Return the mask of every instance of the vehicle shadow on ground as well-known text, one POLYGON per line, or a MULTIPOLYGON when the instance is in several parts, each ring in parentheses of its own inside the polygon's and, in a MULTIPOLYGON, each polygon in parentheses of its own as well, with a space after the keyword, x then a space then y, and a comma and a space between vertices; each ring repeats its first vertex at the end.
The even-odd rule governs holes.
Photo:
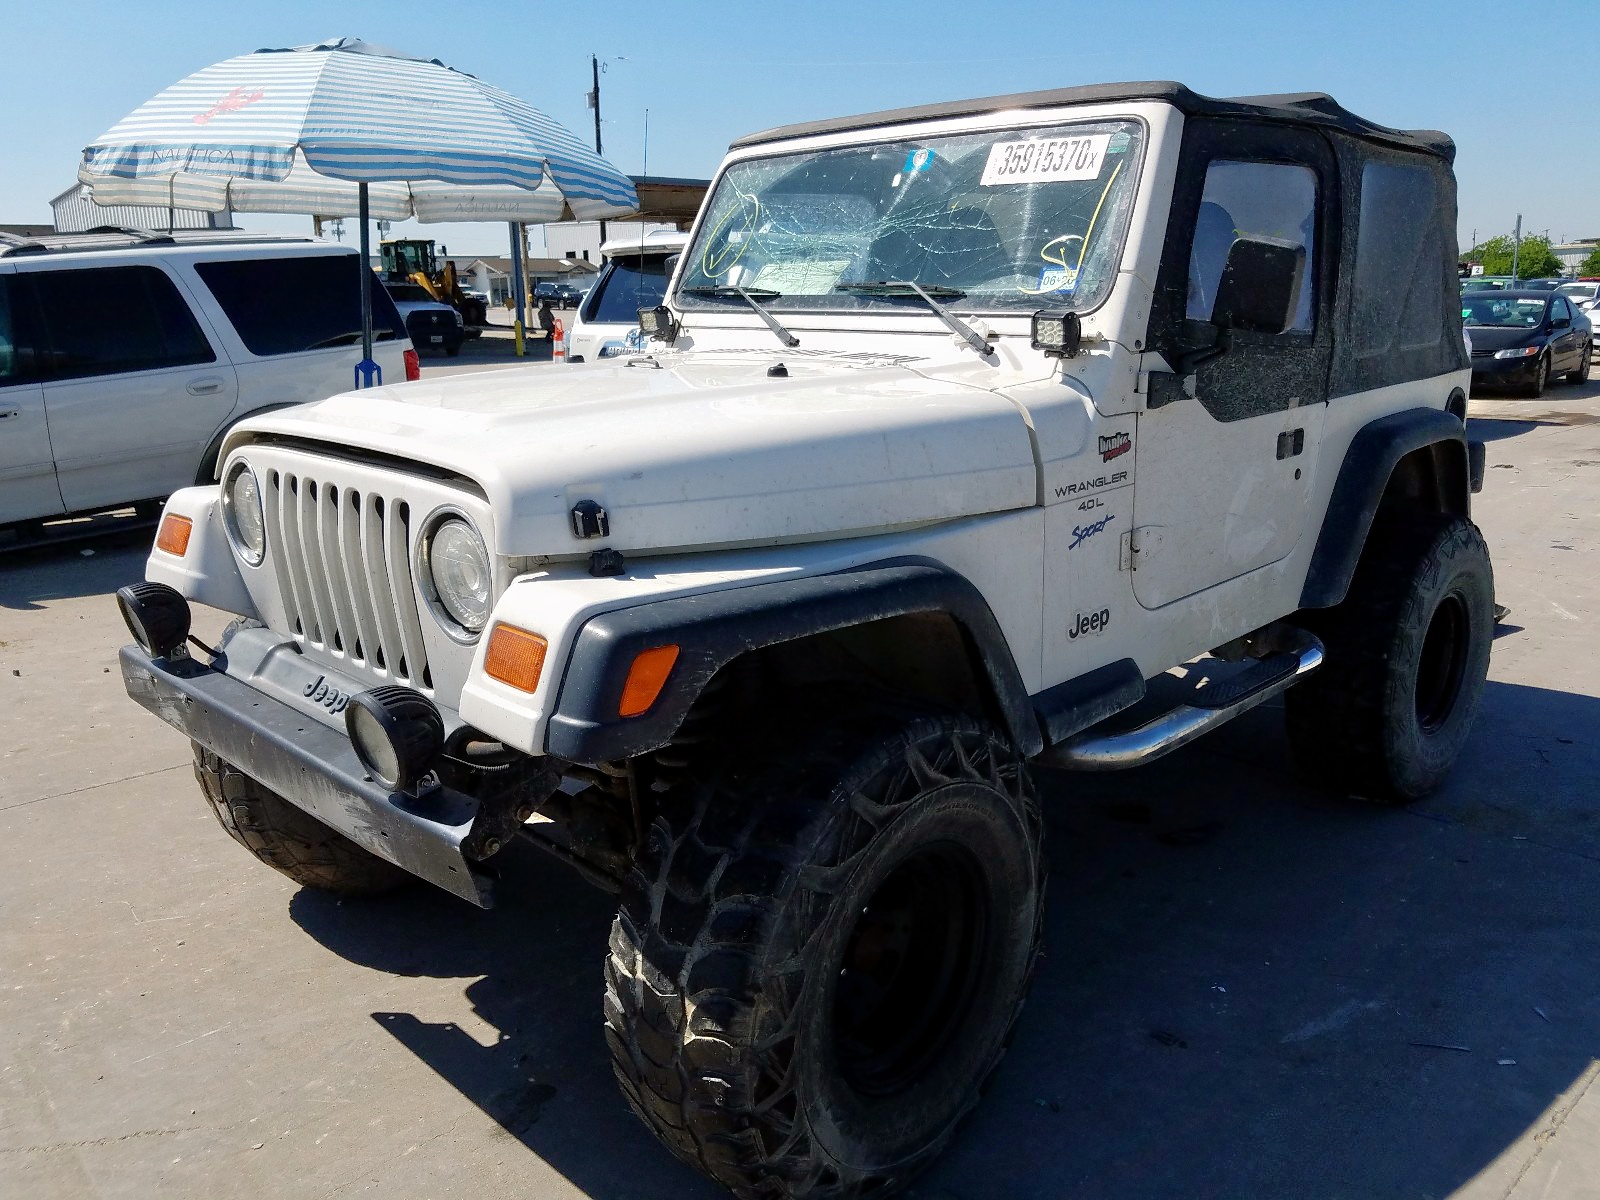
POLYGON ((154 533, 153 526, 146 523, 87 539, 26 549, 7 550, 0 546, 0 609, 39 610, 45 601, 112 593, 119 587, 142 580, 154 533))
POLYGON ((1505 440, 1531 432, 1544 423, 1538 421, 1480 417, 1469 417, 1467 424, 1467 435, 1469 439, 1486 442, 1505 440))
MULTIPOLYGON (((1047 949, 1013 1047, 990 1092, 951 1150, 912 1191, 926 1198, 1447 1195, 1495 1161, 1600 1054, 1600 1003, 1589 968, 1600 953, 1600 820, 1591 780, 1600 777, 1600 699, 1490 683, 1475 737, 1447 788, 1425 803, 1399 811, 1324 796, 1295 781, 1276 710, 1265 707, 1146 770, 1113 777, 1043 773, 1052 863, 1047 949)), ((466 978, 475 1012, 500 1031, 495 1045, 403 1012, 375 1012, 372 1019, 546 1162, 596 1198, 721 1196, 669 1156, 629 1114, 610 1079, 601 1029, 599 967, 613 903, 530 846, 511 849, 500 908, 465 915, 458 902, 420 887, 387 904, 340 904, 306 891, 292 898, 291 915, 310 935, 349 960, 396 974, 466 978)))

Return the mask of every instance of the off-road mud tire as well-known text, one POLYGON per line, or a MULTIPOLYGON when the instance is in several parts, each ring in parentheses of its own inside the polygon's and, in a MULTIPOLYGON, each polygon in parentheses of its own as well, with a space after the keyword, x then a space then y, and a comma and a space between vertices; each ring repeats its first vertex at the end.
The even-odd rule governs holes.
POLYGON ((1492 568, 1481 532, 1465 517, 1437 516, 1375 526, 1344 602, 1332 609, 1301 613, 1300 621, 1325 642, 1324 666, 1285 694, 1288 734, 1297 764, 1312 783, 1381 803, 1402 804, 1427 795, 1443 781, 1468 737, 1484 685, 1495 619, 1492 568))
POLYGON ((834 703, 831 719, 785 730, 785 738, 687 780, 666 798, 623 893, 605 966, 607 1038, 620 1088, 634 1111, 678 1156, 745 1198, 888 1196, 937 1156, 979 1098, 1007 1046, 1037 956, 1044 888, 1039 810, 1027 766, 1002 736, 974 717, 876 708, 854 712, 834 703), (945 858, 965 883, 943 887, 978 899, 978 922, 955 906, 896 925, 866 903, 896 913, 886 881, 939 893, 945 858), (847 1045, 837 1034, 864 1011, 850 1000, 873 995, 874 969, 897 962, 867 1010, 882 1023, 856 1022, 862 1042, 847 1045), (908 1057, 861 1055, 876 1036, 894 1045, 915 1028, 928 1044, 908 1057), (924 991, 907 982, 930 957, 966 968, 931 972, 938 984, 924 991), (938 937, 919 942, 904 931, 938 929, 938 937), (972 941, 957 932, 983 926, 972 941))
POLYGON ((266 788, 202 746, 194 744, 194 771, 203 793, 223 829, 255 857, 301 885, 350 896, 374 896, 395 888, 411 879, 405 871, 377 857, 266 788))

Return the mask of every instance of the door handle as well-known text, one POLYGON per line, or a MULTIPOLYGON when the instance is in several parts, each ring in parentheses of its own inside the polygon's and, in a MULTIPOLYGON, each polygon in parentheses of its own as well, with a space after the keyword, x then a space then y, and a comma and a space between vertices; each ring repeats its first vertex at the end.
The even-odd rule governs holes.
POLYGON ((11 410, 0 411, 0 420, 12 418, 17 418, 21 416, 21 411, 16 409, 11 410))
POLYGON ((189 382, 186 389, 190 394, 198 396, 215 394, 223 389, 223 381, 215 378, 194 380, 189 382))
POLYGON ((1280 460, 1302 454, 1304 447, 1304 428, 1297 428, 1293 430, 1280 432, 1277 438, 1276 458, 1280 460))

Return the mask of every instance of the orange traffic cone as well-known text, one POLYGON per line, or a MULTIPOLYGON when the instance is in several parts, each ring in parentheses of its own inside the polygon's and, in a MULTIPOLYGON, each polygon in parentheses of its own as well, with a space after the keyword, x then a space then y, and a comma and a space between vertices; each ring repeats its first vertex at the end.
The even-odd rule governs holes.
POLYGON ((564 361, 566 356, 566 349, 564 340, 565 334, 563 323, 560 318, 556 317, 551 331, 552 345, 552 361, 564 361))

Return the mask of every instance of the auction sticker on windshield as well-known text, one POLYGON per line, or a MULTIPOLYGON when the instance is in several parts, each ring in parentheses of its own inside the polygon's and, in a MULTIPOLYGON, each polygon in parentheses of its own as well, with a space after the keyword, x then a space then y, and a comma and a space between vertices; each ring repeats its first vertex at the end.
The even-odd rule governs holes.
POLYGON ((980 182, 981 187, 1003 184, 1088 180, 1098 178, 1110 139, 1109 133, 1079 136, 1003 142, 992 145, 980 182))

